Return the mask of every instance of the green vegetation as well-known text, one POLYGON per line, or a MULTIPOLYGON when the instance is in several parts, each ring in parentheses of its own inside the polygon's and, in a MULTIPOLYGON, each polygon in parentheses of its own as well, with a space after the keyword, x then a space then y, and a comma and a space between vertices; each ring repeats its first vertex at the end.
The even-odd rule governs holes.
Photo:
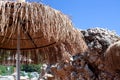
POLYGON ((42 64, 41 66, 41 64, 37 65, 33 64, 29 64, 25 65, 21 65, 21 71, 30 72, 36 72, 40 73, 41 69, 42 64))
POLYGON ((13 73, 14 71, 14 67, 12 66, 6 66, 0 65, 0 75, 4 76, 5 75, 9 75, 13 73))
MULTIPOLYGON (((20 69, 21 67, 21 71, 27 72, 27 73, 36 72, 40 73, 41 69, 42 64, 41 66, 41 64, 37 65, 33 64, 29 64, 25 65, 21 65, 20 69)), ((9 75, 13 73, 14 73, 14 66, 6 66, 0 65, 0 75, 5 76, 5 75, 9 75)), ((24 74, 21 72, 22 77, 24 74)), ((30 74, 29 77, 31 77, 30 74)))

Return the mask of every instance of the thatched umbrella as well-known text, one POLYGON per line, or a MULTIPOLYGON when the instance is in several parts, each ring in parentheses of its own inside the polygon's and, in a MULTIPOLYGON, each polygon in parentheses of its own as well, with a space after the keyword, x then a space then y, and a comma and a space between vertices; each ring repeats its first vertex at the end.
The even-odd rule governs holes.
MULTIPOLYGON (((17 59, 16 58, 15 55, 16 49, 19 54, 17 57, 18 60, 20 55, 22 56, 21 59, 23 58, 30 59, 34 62, 32 63, 37 63, 41 61, 43 62, 44 61, 52 64, 56 62, 61 60, 63 58, 63 54, 65 54, 65 53, 73 55, 77 53, 81 53, 86 51, 87 49, 87 47, 84 41, 80 32, 74 28, 71 22, 67 16, 56 10, 42 4, 34 3, 26 3, 10 2, 0 1, 0 45, 1 55, 5 53, 6 53, 14 59, 13 61, 17 59), (21 49, 21 53, 20 51, 21 49)), ((5 61, 8 59, 7 58, 3 60, 5 61)), ((28 62, 28 60, 25 61, 28 62)))

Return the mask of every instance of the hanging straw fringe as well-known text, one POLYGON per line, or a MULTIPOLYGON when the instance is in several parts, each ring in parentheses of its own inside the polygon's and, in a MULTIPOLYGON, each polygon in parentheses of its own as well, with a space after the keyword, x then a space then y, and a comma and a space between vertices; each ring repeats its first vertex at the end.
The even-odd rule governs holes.
POLYGON ((21 29, 21 43, 21 53, 23 62, 29 63, 30 59, 32 60, 30 61, 34 63, 45 62, 54 63, 62 59, 62 54, 65 54, 66 52, 71 55, 74 55, 75 53, 79 53, 83 52, 87 50, 87 47, 81 36, 82 36, 80 31, 75 29, 72 24, 71 20, 67 16, 56 10, 42 4, 34 3, 26 3, 8 2, 0 1, 0 49, 2 50, 6 50, 11 51, 12 59, 16 60, 15 59, 15 57, 12 52, 13 51, 15 56, 15 52, 17 43, 17 28, 20 27, 21 29))

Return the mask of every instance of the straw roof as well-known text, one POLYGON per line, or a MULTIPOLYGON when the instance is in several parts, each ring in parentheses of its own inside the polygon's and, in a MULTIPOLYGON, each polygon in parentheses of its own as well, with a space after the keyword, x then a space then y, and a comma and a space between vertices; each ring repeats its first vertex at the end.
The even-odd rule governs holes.
POLYGON ((42 4, 34 3, 26 3, 8 2, 0 1, 0 50, 1 55, 5 54, 6 56, 6 53, 15 59, 15 55, 17 43, 17 37, 18 27, 20 27, 20 38, 21 56, 26 56, 24 57, 29 58, 35 62, 33 63, 39 63, 37 62, 46 60, 49 63, 53 63, 62 59, 64 53, 67 53, 73 55, 77 53, 81 53, 86 51, 87 49, 87 47, 84 41, 80 32, 81 31, 79 31, 73 27, 71 20, 65 15, 61 13, 61 12, 49 7, 42 4))

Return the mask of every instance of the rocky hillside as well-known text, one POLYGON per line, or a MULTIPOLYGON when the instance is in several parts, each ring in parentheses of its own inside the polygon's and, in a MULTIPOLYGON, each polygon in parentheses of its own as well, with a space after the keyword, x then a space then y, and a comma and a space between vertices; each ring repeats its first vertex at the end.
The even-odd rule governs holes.
POLYGON ((116 77, 119 77, 115 75, 117 75, 117 72, 116 74, 112 74, 106 70, 105 65, 105 54, 106 50, 109 46, 109 45, 113 44, 113 43, 118 41, 120 40, 120 36, 119 36, 114 32, 106 29, 100 28, 93 28, 91 29, 84 30, 80 31, 83 33, 83 38, 84 36, 85 41, 89 48, 89 51, 87 55, 87 59, 89 64, 88 64, 90 69, 92 70, 93 68, 93 71, 91 71, 95 74, 95 78, 101 80, 116 80, 116 77))
POLYGON ((54 64, 46 64, 43 66, 41 76, 40 75, 41 80, 43 79, 52 80, 119 80, 119 74, 118 72, 112 73, 107 71, 105 67, 105 57, 104 55, 106 50, 109 46, 111 44, 120 40, 120 37, 116 34, 113 32, 106 29, 98 28, 91 28, 93 29, 82 30, 81 32, 83 33, 83 37, 85 41, 88 46, 89 50, 86 52, 79 54, 71 56, 69 56, 70 60, 69 62, 64 62, 62 61, 58 63, 54 64))

